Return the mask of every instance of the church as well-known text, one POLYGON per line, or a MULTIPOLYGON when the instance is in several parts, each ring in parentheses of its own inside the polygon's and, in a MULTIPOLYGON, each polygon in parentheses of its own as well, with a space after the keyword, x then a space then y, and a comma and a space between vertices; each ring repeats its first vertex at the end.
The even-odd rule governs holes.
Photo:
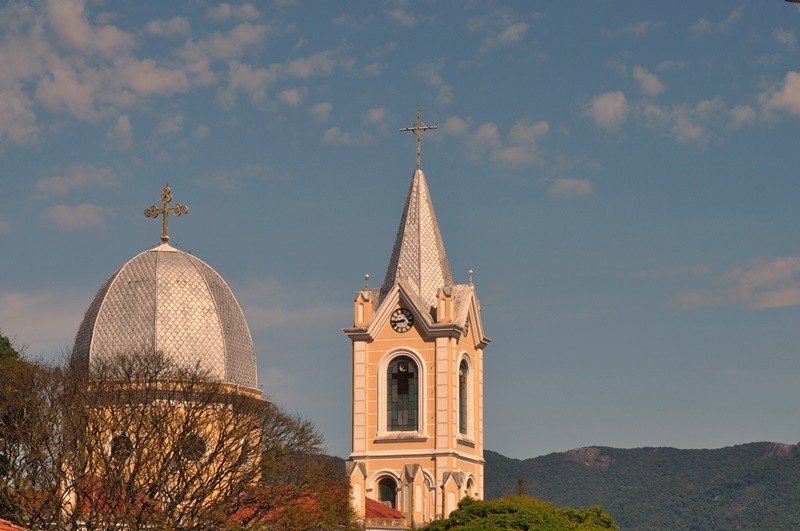
MULTIPOLYGON (((417 159, 383 285, 370 288, 368 275, 364 287, 354 295, 353 325, 343 330, 352 343, 352 449, 346 468, 354 513, 367 529, 390 523, 393 527, 414 527, 449 515, 464 496, 484 498, 483 351, 490 341, 484 334, 479 302, 470 270, 467 284, 454 282, 420 158, 422 133, 437 127, 423 124, 418 110, 415 125, 400 130, 416 134, 417 159)), ((189 212, 182 204, 171 205, 171 189, 166 185, 161 196, 162 206, 145 209, 146 217, 162 217, 161 244, 132 258, 109 277, 91 302, 76 335, 71 361, 75 366, 87 368, 118 353, 159 352, 177 366, 200 370, 225 387, 227 393, 253 401, 262 400, 258 387, 255 350, 244 314, 229 287, 218 273, 201 260, 169 245, 168 218, 189 212)), ((111 453, 132 448, 131 433, 105 433, 111 453)), ((195 433, 198 464, 213 439, 213 433, 195 433)))
POLYGON ((370 526, 370 501, 377 501, 399 511, 406 525, 413 526, 448 516, 465 495, 482 499, 484 482, 483 381, 483 351, 490 341, 484 334, 479 302, 470 272, 466 285, 454 282, 420 158, 420 145, 423 132, 436 127, 423 124, 418 110, 415 126, 401 130, 416 133, 417 161, 383 284, 376 289, 367 285, 354 296, 354 325, 343 330, 352 342, 352 451, 347 466, 354 512, 370 526))

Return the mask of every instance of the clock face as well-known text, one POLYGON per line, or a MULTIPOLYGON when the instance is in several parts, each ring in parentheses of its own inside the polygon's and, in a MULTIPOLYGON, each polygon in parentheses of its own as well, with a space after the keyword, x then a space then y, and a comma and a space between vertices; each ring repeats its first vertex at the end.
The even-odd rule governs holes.
POLYGON ((390 324, 395 331, 402 333, 406 332, 411 329, 414 319, 412 312, 405 308, 399 308, 392 313, 390 320, 390 324))

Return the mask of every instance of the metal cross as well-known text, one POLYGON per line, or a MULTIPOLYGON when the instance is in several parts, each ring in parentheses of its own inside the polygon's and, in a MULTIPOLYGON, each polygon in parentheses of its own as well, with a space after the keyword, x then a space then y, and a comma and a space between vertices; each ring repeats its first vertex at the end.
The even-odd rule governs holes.
POLYGON ((421 169, 421 138, 422 132, 433 129, 437 129, 438 125, 428 125, 421 121, 419 107, 417 109, 416 123, 411 127, 401 128, 400 131, 413 131, 416 137, 416 155, 417 169, 421 169))
POLYGON ((172 199, 171 190, 169 185, 165 185, 160 198, 162 202, 162 208, 158 209, 155 205, 144 210, 144 215, 149 218, 156 218, 160 213, 162 216, 162 234, 161 239, 162 243, 167 243, 169 239, 168 230, 168 218, 170 213, 179 216, 188 213, 189 210, 187 206, 177 203, 172 207, 168 206, 172 199))

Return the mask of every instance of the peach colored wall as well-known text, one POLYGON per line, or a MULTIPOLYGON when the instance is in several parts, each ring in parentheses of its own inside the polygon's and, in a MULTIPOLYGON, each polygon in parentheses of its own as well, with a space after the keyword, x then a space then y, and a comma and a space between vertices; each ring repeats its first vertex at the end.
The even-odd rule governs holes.
MULTIPOLYGON (((377 481, 384 475, 391 475, 399 480, 397 508, 403 510, 405 501, 402 496, 423 492, 425 500, 409 500, 409 519, 413 514, 414 522, 427 521, 441 512, 444 501, 446 515, 456 507, 447 505, 447 499, 458 501, 467 493, 467 477, 472 479, 472 495, 483 498, 483 358, 483 351, 476 346, 475 326, 471 326, 467 336, 424 338, 418 322, 406 333, 395 332, 388 322, 375 334, 373 341, 353 341, 353 460, 364 462, 367 476, 356 481, 366 496, 377 500, 377 481), (420 385, 423 390, 420 404, 423 426, 421 433, 406 432, 389 434, 380 428, 385 406, 380 391, 386 384, 378 379, 385 378, 386 357, 400 351, 408 353, 422 364, 420 385), (469 432, 464 436, 459 431, 458 420, 459 365, 463 355, 469 358, 469 432), (405 490, 405 479, 400 476, 408 464, 418 464, 436 488, 432 495, 426 486, 419 487, 419 477, 405 490), (442 492, 442 480, 448 472, 462 472, 464 480, 459 487, 451 477, 442 492), (433 497, 436 507, 430 506, 433 497), (413 435, 411 439, 399 437, 413 435)), ((364 302, 356 299, 355 319, 364 314, 357 307, 364 302)), ((480 315, 470 315, 470 322, 475 323, 480 315)), ((367 314, 372 317, 371 304, 367 304, 367 314)), ((393 310, 402 306, 398 303, 393 310)))

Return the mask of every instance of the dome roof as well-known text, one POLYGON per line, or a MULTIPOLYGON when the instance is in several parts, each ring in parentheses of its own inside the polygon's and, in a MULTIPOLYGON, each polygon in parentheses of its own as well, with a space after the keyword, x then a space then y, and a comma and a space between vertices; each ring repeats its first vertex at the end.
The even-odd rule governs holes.
POLYGON ((119 353, 160 352, 182 367, 199 367, 216 380, 255 389, 257 385, 256 356, 251 336, 242 311, 231 290, 217 272, 197 258, 164 243, 134 257, 119 269, 102 285, 85 314, 76 336, 72 354, 72 362, 87 368, 94 360, 119 353))

